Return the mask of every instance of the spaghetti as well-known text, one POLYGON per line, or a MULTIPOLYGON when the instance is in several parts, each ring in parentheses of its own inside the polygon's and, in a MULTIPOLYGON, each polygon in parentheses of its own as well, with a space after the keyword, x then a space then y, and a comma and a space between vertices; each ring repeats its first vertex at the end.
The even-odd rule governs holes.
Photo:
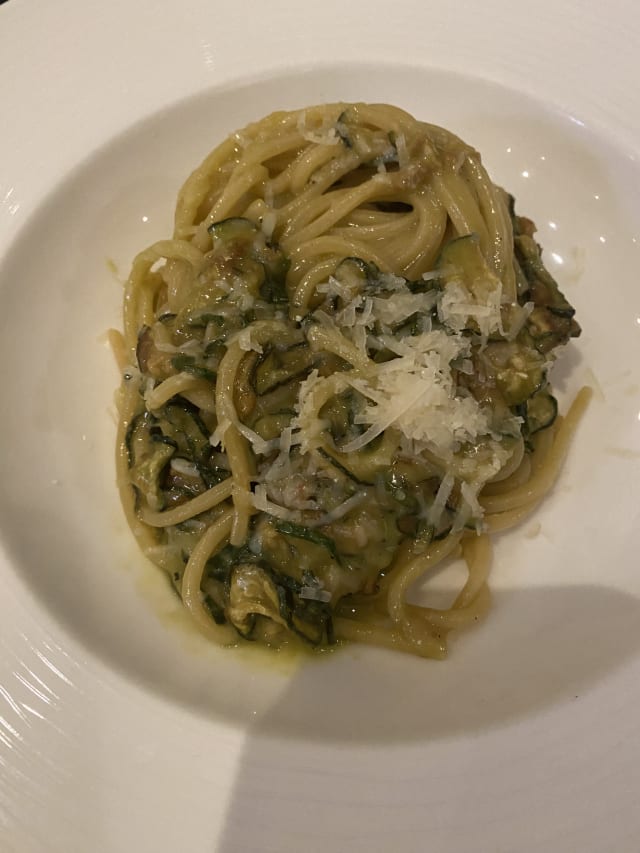
POLYGON ((136 256, 125 291, 123 336, 115 341, 123 376, 117 449, 118 481, 127 518, 143 550, 169 577, 199 627, 219 643, 235 643, 240 637, 278 646, 295 635, 322 649, 339 639, 370 643, 429 657, 443 657, 448 633, 473 623, 489 605, 490 534, 520 522, 552 487, 589 393, 582 391, 562 419, 546 378, 555 350, 579 333, 573 310, 542 263, 532 222, 515 214, 513 199, 491 182, 477 153, 454 135, 388 105, 338 104, 273 114, 226 139, 188 179, 178 196, 173 239, 158 242, 136 256), (451 556, 463 556, 469 577, 449 609, 426 608, 410 602, 410 587, 451 556))

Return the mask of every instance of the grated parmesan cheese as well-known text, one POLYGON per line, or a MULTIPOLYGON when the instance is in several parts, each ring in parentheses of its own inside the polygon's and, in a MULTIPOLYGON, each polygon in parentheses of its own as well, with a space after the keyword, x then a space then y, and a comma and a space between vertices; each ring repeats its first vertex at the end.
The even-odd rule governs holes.
POLYGON ((493 280, 487 280, 476 286, 473 293, 461 282, 453 280, 447 283, 438 302, 438 316, 441 322, 455 332, 460 332, 468 326, 470 318, 476 322, 484 345, 491 333, 498 332, 502 333, 501 301, 502 295, 502 284, 497 278, 493 280))
POLYGON ((504 329, 504 336, 507 341, 511 341, 515 340, 519 333, 521 331, 534 308, 534 302, 528 302, 523 305, 516 303, 512 303, 510 307, 511 311, 511 321, 508 329, 504 329))
POLYGON ((329 512, 314 521, 310 526, 322 526, 333 523, 339 520, 349 513, 353 509, 360 505, 366 498, 366 492, 360 491, 350 497, 329 512))
POLYGON ((438 293, 434 291, 414 294, 408 291, 404 293, 398 293, 388 299, 374 298, 372 308, 376 319, 385 325, 390 326, 401 323, 412 315, 417 313, 427 315, 437 303, 438 293))
POLYGON ((440 523, 444 509, 454 486, 455 480, 451 474, 447 473, 441 482, 433 503, 428 511, 427 518, 428 523, 434 528, 437 528, 440 523))
POLYGON ((261 345, 257 342, 253 340, 251 333, 251 327, 248 327, 238 332, 230 339, 230 343, 235 340, 241 349, 248 352, 250 351, 254 351, 262 354, 263 350, 261 345))
MULTIPOLYGON (((457 384, 457 373, 473 374, 472 340, 466 332, 470 320, 475 322, 484 344, 495 330, 503 334, 502 313, 502 283, 492 274, 476 279, 469 288, 456 279, 424 293, 414 293, 401 276, 379 274, 376 293, 355 292, 332 276, 316 288, 330 300, 337 297, 344 303, 342 309, 329 316, 327 301, 312 314, 315 320, 338 340, 348 341, 355 347, 347 357, 353 366, 352 370, 322 378, 314 370, 301 385, 296 408, 297 414, 292 423, 294 442, 299 443, 303 454, 325 442, 327 424, 318 417, 324 403, 350 386, 362 396, 352 419, 365 430, 338 448, 344 453, 357 452, 391 427, 399 433, 399 441, 418 459, 426 450, 439 460, 445 477, 440 498, 445 503, 456 478, 476 485, 487 481, 500 470, 512 453, 495 432, 492 412, 457 384), (392 331, 412 316, 420 317, 419 331, 399 336, 392 331), (378 364, 368 359, 370 349, 386 350, 397 356, 378 364), (481 451, 472 455, 459 452, 467 443, 481 451), (433 329, 432 317, 442 325, 433 329), (366 356, 363 360, 356 357, 356 351, 366 356)), ((462 498, 458 521, 464 526, 471 517, 479 519, 483 513, 472 490, 462 498)), ((526 308, 520 313, 512 311, 511 322, 520 325, 527 314, 526 308)), ((440 272, 425 273, 424 280, 435 280, 440 272)), ((430 520, 435 521, 440 505, 437 501, 430 520)))
POLYGON ((462 481, 461 486, 461 496, 468 507, 472 518, 481 518, 483 514, 483 510, 478 500, 477 496, 480 488, 479 484, 472 485, 466 481, 462 481))
POLYGON ((199 472, 195 464, 181 457, 172 458, 170 464, 171 469, 184 476, 195 478, 199 477, 199 472))
POLYGON ((301 521, 301 515, 300 511, 288 509, 269 500, 265 484, 257 484, 253 492, 250 496, 253 506, 258 510, 264 512, 282 520, 290 521, 296 523, 301 521))
POLYGON ((277 212, 270 208, 263 216, 261 222, 261 229, 267 241, 270 240, 273 234, 274 229, 277 223, 277 212))
POLYGON ((405 137, 403 133, 396 134, 395 143, 398 156, 398 165, 401 170, 409 165, 410 160, 405 137))
POLYGON ((339 144, 341 140, 335 125, 323 126, 313 129, 307 127, 306 120, 306 111, 303 110, 298 118, 297 127, 298 130, 304 140, 316 144, 333 146, 339 144))
POLYGON ((320 601, 321 602, 327 603, 331 601, 331 594, 329 590, 326 590, 316 586, 303 586, 299 593, 299 598, 303 599, 320 601))
MULTIPOLYGON (((355 422, 368 427, 365 432, 342 447, 342 452, 353 452, 362 448, 388 428, 394 427, 421 449, 430 449, 444 459, 451 457, 461 443, 474 441, 490 432, 489 417, 472 396, 456 395, 452 362, 469 355, 471 345, 468 339, 460 335, 451 335, 440 329, 400 339, 382 336, 381 341, 399 357, 371 367, 366 376, 355 371, 338 375, 343 386, 350 385, 369 401, 355 416, 355 422)), ((303 450, 318 441, 326 425, 318 419, 319 403, 327 395, 331 382, 331 392, 336 393, 337 376, 322 378, 314 371, 304 383, 299 396, 299 410, 295 426, 301 430, 303 450)))

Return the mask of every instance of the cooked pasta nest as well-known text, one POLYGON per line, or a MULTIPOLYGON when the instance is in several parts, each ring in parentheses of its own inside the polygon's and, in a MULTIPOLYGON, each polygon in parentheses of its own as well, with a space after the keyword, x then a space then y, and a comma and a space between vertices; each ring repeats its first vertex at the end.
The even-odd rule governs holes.
POLYGON ((336 104, 276 113, 233 134, 207 156, 179 191, 173 236, 142 251, 134 261, 124 296, 124 333, 111 335, 123 376, 119 393, 118 478, 125 512, 143 552, 166 573, 200 629, 223 645, 252 640, 278 647, 296 637, 321 650, 345 639, 430 657, 443 657, 448 633, 476 622, 489 605, 490 534, 520 522, 552 487, 589 393, 582 390, 563 419, 547 380, 557 349, 579 334, 574 311, 543 264, 532 221, 515 214, 514 199, 490 180, 476 151, 453 134, 388 105, 336 104), (465 559, 469 577, 445 610, 422 606, 412 588, 454 556, 465 559))

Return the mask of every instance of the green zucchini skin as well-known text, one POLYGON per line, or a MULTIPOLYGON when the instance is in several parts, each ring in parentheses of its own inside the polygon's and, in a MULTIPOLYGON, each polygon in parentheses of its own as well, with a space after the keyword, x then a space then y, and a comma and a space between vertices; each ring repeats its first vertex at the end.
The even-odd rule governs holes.
POLYGON ((542 430, 550 427, 556 420, 558 413, 558 404, 556 398, 546 389, 536 393, 527 399, 523 407, 522 415, 524 419, 527 438, 542 430))

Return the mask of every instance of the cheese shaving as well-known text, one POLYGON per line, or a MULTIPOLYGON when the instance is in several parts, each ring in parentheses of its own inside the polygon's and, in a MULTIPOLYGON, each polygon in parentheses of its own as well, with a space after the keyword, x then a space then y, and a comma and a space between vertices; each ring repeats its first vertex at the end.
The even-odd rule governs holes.
POLYGON ((261 354, 263 350, 261 345, 252 339, 251 327, 243 329, 234 335, 231 341, 235 340, 242 350, 249 352, 250 351, 254 351, 261 354))
POLYGON ((280 519, 297 523, 301 521, 301 512, 288 509, 269 500, 267 496, 267 490, 265 484, 257 484, 253 493, 250 496, 253 506, 258 510, 266 513, 280 519))
POLYGON ((475 321, 484 344, 493 332, 502 332, 501 301, 502 293, 502 286, 499 280, 495 278, 495 282, 490 281, 484 282, 472 292, 463 284, 455 280, 448 282, 441 297, 438 302, 438 316, 441 322, 455 332, 459 332, 468 327, 470 319, 475 321))

